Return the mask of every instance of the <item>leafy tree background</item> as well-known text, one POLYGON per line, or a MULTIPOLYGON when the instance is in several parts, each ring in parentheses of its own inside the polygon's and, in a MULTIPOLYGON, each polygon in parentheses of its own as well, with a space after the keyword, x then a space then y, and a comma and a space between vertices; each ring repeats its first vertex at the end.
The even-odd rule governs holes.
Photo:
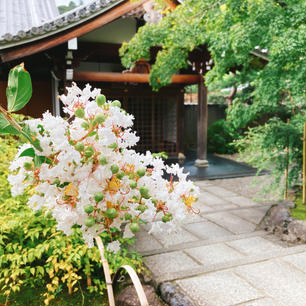
POLYGON ((59 5, 58 8, 60 14, 63 14, 81 5, 83 5, 83 1, 81 0, 80 0, 78 4, 74 1, 70 1, 68 5, 59 5))
POLYGON ((149 58, 151 46, 161 46, 151 70, 150 85, 156 90, 170 82, 172 74, 187 66, 188 53, 199 45, 206 45, 213 60, 213 68, 204 75, 207 87, 215 88, 231 80, 231 84, 247 84, 246 88, 235 98, 228 112, 227 119, 234 130, 243 136, 238 142, 239 149, 247 153, 248 160, 256 166, 265 166, 273 171, 276 185, 280 182, 289 157, 289 173, 290 185, 296 184, 300 180, 301 168, 302 128, 305 117, 306 88, 305 84, 306 68, 306 0, 186 0, 173 11, 168 13, 158 24, 147 24, 139 29, 129 43, 124 43, 120 51, 123 65, 130 68, 138 58, 149 58), (254 51, 266 49, 268 61, 264 62, 258 57, 254 55, 254 51), (290 147, 289 155, 286 154, 286 147, 290 147))

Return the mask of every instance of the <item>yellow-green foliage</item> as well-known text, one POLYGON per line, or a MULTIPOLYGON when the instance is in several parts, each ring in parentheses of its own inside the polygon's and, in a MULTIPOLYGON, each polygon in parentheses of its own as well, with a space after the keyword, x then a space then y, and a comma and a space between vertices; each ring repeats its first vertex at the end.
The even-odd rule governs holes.
POLYGON ((303 204, 303 201, 301 193, 295 200, 296 206, 296 207, 291 209, 291 216, 299 220, 306 220, 306 205, 303 204))
MULTIPOLYGON (((103 293, 105 286, 99 252, 97 248, 88 249, 82 240, 78 228, 74 229, 74 234, 69 237, 56 230, 56 221, 43 211, 34 212, 27 205, 27 194, 15 198, 11 197, 9 184, 7 180, 9 162, 16 153, 16 149, 20 142, 14 138, 10 137, 0 137, 0 295, 8 296, 12 293, 18 291, 23 287, 30 287, 45 286, 44 300, 46 305, 66 286, 71 293, 79 289, 78 283, 87 284, 89 291, 103 293)), ((106 253, 112 271, 116 271, 122 264, 129 264, 138 270, 141 269, 141 261, 139 255, 130 252, 124 247, 118 254, 106 253)), ((109 234, 102 234, 103 241, 110 240, 109 234)), ((132 239, 124 239, 127 244, 132 243, 132 239)), ((114 236, 120 233, 113 233, 114 236)))

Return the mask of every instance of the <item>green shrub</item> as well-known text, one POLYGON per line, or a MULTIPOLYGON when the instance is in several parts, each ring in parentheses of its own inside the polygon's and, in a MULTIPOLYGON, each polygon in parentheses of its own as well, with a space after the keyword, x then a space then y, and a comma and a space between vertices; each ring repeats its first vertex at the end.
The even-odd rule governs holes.
MULTIPOLYGON (((9 184, 7 180, 9 162, 13 159, 21 142, 11 136, 5 137, 0 136, 0 143, 0 294, 7 296, 26 287, 45 287, 44 300, 47 305, 63 288, 67 287, 70 293, 78 290, 78 282, 86 285, 91 292, 103 293, 106 287, 103 275, 102 266, 100 262, 100 256, 97 246, 89 249, 81 238, 81 234, 78 228, 74 228, 74 233, 68 237, 56 229, 56 221, 45 211, 39 211, 35 212, 26 204, 28 196, 33 190, 27 190, 27 194, 15 198, 11 197, 9 184)), ((119 238, 120 242, 125 242, 124 247, 117 254, 106 252, 106 256, 109 262, 111 271, 116 271, 122 264, 128 264, 135 268, 138 272, 142 269, 140 256, 136 253, 128 251, 127 245, 132 243, 132 239, 119 238)), ((101 238, 105 241, 110 239, 110 234, 103 234, 101 238)), ((111 235, 120 235, 118 232, 111 235)))
POLYGON ((258 169, 258 172, 264 169, 269 169, 273 177, 273 183, 266 188, 281 189, 286 185, 283 183, 285 169, 288 167, 288 186, 289 188, 301 183, 302 167, 302 148, 303 126, 306 119, 304 115, 298 114, 291 118, 290 122, 285 122, 278 118, 272 118, 264 125, 252 128, 250 128, 243 139, 237 141, 236 145, 239 150, 244 161, 252 165, 258 169), (287 148, 289 149, 287 153, 287 148))
POLYGON ((235 153, 235 148, 232 143, 234 139, 233 135, 233 131, 229 122, 223 119, 221 119, 211 124, 208 129, 208 145, 207 143, 208 148, 208 152, 212 153, 227 154, 231 154, 235 153))

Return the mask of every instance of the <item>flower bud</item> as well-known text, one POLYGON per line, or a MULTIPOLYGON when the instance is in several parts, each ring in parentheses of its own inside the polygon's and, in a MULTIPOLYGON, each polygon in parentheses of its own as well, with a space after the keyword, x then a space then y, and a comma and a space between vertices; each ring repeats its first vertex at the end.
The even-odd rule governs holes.
POLYGON ((149 193, 149 192, 148 188, 142 186, 139 190, 142 197, 146 199, 149 199, 150 198, 149 193))
POLYGON ((139 224, 135 222, 132 222, 129 227, 130 227, 130 230, 134 233, 138 232, 140 229, 139 224))
POLYGON ((87 214, 91 214, 94 210, 93 206, 90 204, 89 204, 85 206, 84 210, 87 214))
POLYGON ((77 151, 82 152, 84 149, 84 143, 80 142, 78 142, 77 144, 76 142, 75 148, 77 151))
POLYGON ((110 208, 108 209, 107 209, 105 213, 108 218, 112 218, 113 220, 117 215, 117 210, 114 208, 110 208))
POLYGON ((114 100, 111 104, 112 107, 119 107, 120 109, 121 105, 121 102, 118 100, 114 100))
POLYGON ((117 175, 118 180, 119 179, 122 179, 125 175, 126 174, 122 171, 120 171, 117 175))
POLYGON ((80 107, 76 109, 75 112, 75 116, 79 118, 83 118, 85 114, 85 112, 83 108, 80 107))
POLYGON ((85 225, 88 227, 92 227, 95 223, 95 219, 94 218, 90 216, 90 217, 87 218, 85 222, 85 225))
POLYGON ((107 117, 104 115, 100 113, 95 115, 93 123, 94 125, 103 123, 106 119, 107 117))
POLYGON ((95 192, 94 198, 96 203, 97 203, 103 200, 104 198, 104 196, 102 192, 97 192, 96 194, 95 192))
POLYGON ((111 165, 110 169, 113 174, 114 174, 118 173, 119 169, 120 168, 116 165, 111 165))
POLYGON ((106 97, 102 94, 100 94, 96 96, 96 102, 99 106, 103 106, 101 105, 105 104, 106 100, 106 97))
POLYGON ((102 165, 106 165, 108 163, 106 158, 105 157, 101 157, 100 159, 99 157, 99 163, 102 165))
POLYGON ((140 177, 144 176, 146 172, 146 168, 139 168, 136 173, 139 177, 140 177))
POLYGON ((135 181, 131 181, 130 185, 131 189, 135 189, 137 186, 137 182, 135 181))
POLYGON ((84 154, 85 154, 86 157, 91 157, 94 153, 94 148, 92 146, 88 146, 85 150, 84 154))

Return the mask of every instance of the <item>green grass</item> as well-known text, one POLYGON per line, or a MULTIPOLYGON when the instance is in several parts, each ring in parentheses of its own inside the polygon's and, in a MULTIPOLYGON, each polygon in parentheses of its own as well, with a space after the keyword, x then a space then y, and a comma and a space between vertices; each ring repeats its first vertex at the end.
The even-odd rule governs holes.
MULTIPOLYGON (((59 306, 108 306, 107 292, 103 295, 99 295, 94 293, 89 293, 87 289, 82 289, 82 293, 79 288, 77 292, 70 295, 68 293, 63 291, 57 294, 56 298, 50 303, 50 306, 54 305, 59 306)), ((8 301, 7 306, 44 306, 44 297, 42 297, 42 293, 45 292, 45 288, 25 288, 21 291, 9 297, 8 301)), ((5 306, 6 297, 0 295, 0 306, 5 306)))
POLYGON ((293 217, 299 220, 306 220, 306 204, 305 206, 302 202, 302 195, 300 195, 295 199, 296 207, 292 209, 291 208, 291 213, 292 217, 293 217))

